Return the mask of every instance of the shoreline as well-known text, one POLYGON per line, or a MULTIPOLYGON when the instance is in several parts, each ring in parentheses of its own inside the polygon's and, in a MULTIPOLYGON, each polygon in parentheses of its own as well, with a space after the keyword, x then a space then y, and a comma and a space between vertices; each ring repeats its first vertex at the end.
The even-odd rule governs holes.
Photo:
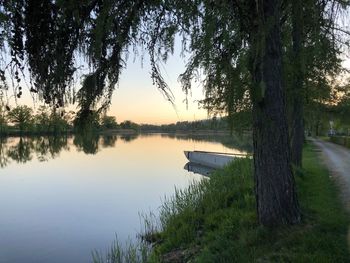
MULTIPOLYGON (((282 225, 272 229, 259 225, 256 215, 252 161, 245 159, 232 163, 226 167, 213 173, 209 180, 204 180, 199 183, 191 185, 188 189, 176 191, 175 195, 165 201, 160 209, 160 217, 153 221, 146 218, 145 224, 149 228, 142 234, 146 240, 142 240, 131 249, 134 251, 151 248, 147 253, 147 257, 141 258, 139 262, 250 262, 348 262, 350 256, 347 241, 348 228, 350 221, 349 214, 342 204, 338 186, 320 157, 317 147, 309 142, 304 146, 303 168, 297 171, 295 177, 300 205, 303 215, 303 223, 296 225, 282 225)), ((121 247, 112 247, 110 251, 122 251, 121 247)), ((109 262, 107 254, 106 261, 96 259, 95 263, 109 262)), ((123 257, 128 258, 128 251, 123 251, 123 257)), ((105 258, 100 255, 99 259, 105 258)))
MULTIPOLYGON (((165 131, 148 130, 150 131, 143 130, 123 129, 111 129, 109 130, 100 130, 92 131, 92 133, 103 135, 122 135, 155 134, 168 134, 182 136, 191 135, 206 136, 210 136, 214 135, 219 136, 229 136, 232 134, 230 131, 210 130, 191 130, 187 131, 183 130, 165 131)), ((12 137, 35 136, 55 136, 60 135, 64 136, 68 135, 81 134, 81 133, 73 130, 69 130, 62 132, 40 132, 22 131, 15 130, 1 133, 0 132, 0 137, 12 137)), ((242 135, 248 135, 252 132, 245 131, 242 135)))

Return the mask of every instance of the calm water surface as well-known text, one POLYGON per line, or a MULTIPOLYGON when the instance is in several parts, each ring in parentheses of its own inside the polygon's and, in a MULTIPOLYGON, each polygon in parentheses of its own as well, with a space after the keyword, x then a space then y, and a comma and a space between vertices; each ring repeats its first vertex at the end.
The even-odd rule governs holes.
POLYGON ((121 243, 129 238, 133 239, 140 230, 140 212, 157 212, 165 195, 173 195, 174 187, 185 188, 192 181, 201 180, 202 176, 188 172, 183 168, 187 161, 183 153, 184 150, 202 150, 228 152, 240 152, 210 138, 195 139, 182 136, 178 137, 163 135, 142 135, 137 137, 133 136, 113 136, 105 137, 91 136, 87 138, 79 137, 63 138, 59 137, 17 138, 8 138, 0 143, 0 263, 9 263, 24 262, 29 263, 54 262, 91 262, 91 251, 95 249, 104 252, 112 244, 116 234, 121 243))

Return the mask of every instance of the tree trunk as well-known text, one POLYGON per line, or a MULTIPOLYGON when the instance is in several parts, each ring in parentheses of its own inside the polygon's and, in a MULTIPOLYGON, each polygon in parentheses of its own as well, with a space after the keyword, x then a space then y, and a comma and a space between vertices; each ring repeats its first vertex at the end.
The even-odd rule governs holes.
POLYGON ((303 34, 302 30, 303 26, 303 13, 302 4, 301 0, 293 0, 292 3, 292 27, 293 61, 293 85, 291 94, 292 98, 292 110, 291 121, 292 125, 291 130, 291 146, 292 162, 295 166, 300 167, 302 166, 302 149, 304 141, 304 133, 303 110, 303 66, 302 45, 303 34))
POLYGON ((258 218, 260 223, 267 226, 273 226, 281 224, 294 224, 300 222, 300 212, 296 194, 294 178, 292 173, 290 149, 285 104, 285 95, 282 86, 282 58, 280 28, 280 0, 255 1, 260 6, 256 6, 258 22, 254 28, 251 40, 251 51, 252 58, 251 63, 251 67, 253 79, 253 87, 251 94, 253 105, 253 134, 254 160, 256 191, 256 197, 258 218))
POLYGON ((315 126, 315 135, 316 137, 319 136, 320 121, 317 119, 315 126))

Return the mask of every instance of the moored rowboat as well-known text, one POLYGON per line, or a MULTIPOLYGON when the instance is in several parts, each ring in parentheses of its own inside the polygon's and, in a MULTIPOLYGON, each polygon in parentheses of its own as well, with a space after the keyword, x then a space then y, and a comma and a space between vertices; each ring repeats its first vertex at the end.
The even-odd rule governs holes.
POLYGON ((247 155, 235 154, 229 154, 213 152, 197 151, 184 151, 184 153, 186 157, 190 162, 206 166, 211 168, 215 168, 215 169, 224 167, 226 165, 230 162, 234 160, 235 158, 242 157, 246 156, 247 155))

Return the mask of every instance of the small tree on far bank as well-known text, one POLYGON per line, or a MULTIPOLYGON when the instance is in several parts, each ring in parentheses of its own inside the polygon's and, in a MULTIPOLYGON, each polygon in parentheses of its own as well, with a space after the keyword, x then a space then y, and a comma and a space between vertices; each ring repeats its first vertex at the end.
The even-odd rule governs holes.
POLYGON ((29 107, 25 105, 21 106, 18 106, 12 109, 8 114, 9 121, 15 125, 19 130, 21 132, 27 131, 31 129, 33 124, 33 110, 29 107))
POLYGON ((65 113, 64 111, 60 112, 55 112, 57 111, 53 110, 50 115, 50 131, 54 133, 60 133, 68 131, 69 125, 68 123, 64 117, 65 113))
POLYGON ((122 121, 124 122, 120 123, 120 127, 123 129, 130 129, 137 130, 139 129, 139 125, 138 124, 133 122, 129 120, 125 120, 127 121, 122 121))
POLYGON ((74 129, 79 132, 87 133, 100 128, 100 116, 98 112, 93 110, 88 110, 76 115, 76 116, 73 122, 74 129))
POLYGON ((40 132, 44 132, 49 130, 50 122, 50 115, 49 108, 44 106, 40 106, 37 111, 37 113, 35 116, 35 121, 36 131, 40 132))
POLYGON ((117 125, 116 117, 114 116, 109 116, 105 114, 101 117, 101 127, 104 129, 114 129, 118 128, 118 123, 117 125))

